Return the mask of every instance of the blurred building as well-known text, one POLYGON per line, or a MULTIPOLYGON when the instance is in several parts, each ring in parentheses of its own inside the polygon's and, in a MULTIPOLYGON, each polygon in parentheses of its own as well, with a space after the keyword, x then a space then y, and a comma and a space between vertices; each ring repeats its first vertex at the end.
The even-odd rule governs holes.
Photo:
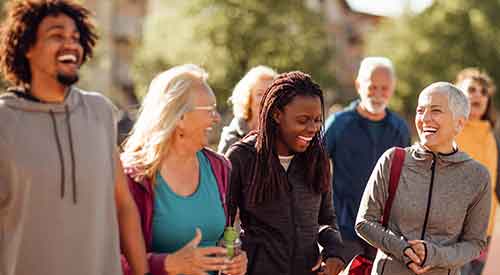
MULTIPOLYGON (((92 0, 86 0, 85 4, 96 13, 100 35, 97 56, 85 70, 82 81, 85 86, 101 91, 111 97, 119 107, 126 109, 137 105, 137 99, 134 94, 134 82, 132 76, 132 59, 135 46, 140 43, 144 18, 147 14, 147 4, 153 5, 156 0, 110 0, 106 1, 92 0)), ((329 40, 336 53, 336 58, 332 62, 332 69, 338 82, 339 92, 334 93, 334 100, 344 101, 355 96, 354 81, 360 61, 364 55, 364 45, 367 34, 374 30, 383 18, 383 17, 353 10, 347 0, 303 0, 308 2, 309 6, 324 13, 328 23, 329 40)))
POLYGON ((92 89, 98 90, 111 97, 120 108, 126 108, 129 106, 137 104, 137 99, 134 94, 134 83, 132 75, 132 69, 134 48, 139 44, 142 36, 142 32, 143 20, 146 14, 146 7, 147 1, 143 0, 110 0, 106 1, 92 0, 86 0, 85 5, 95 13, 98 28, 100 37, 98 44, 96 56, 84 70, 82 81, 83 85, 87 85, 92 89))
MULTIPOLYGON (((105 1, 93 0, 85 0, 85 5, 95 13, 100 37, 95 57, 83 69, 81 84, 82 88, 96 90, 101 92, 113 99, 114 103, 122 110, 123 119, 127 122, 125 128, 130 127, 132 119, 130 114, 137 108, 138 102, 134 92, 134 80, 132 76, 133 53, 136 46, 141 42, 143 23, 148 11, 148 5, 153 6, 158 0, 109 0, 105 1)), ((375 29, 383 17, 360 12, 353 10, 346 0, 305 0, 311 8, 324 13, 327 20, 328 40, 336 53, 336 58, 332 62, 332 73, 338 82, 338 90, 332 93, 328 93, 327 102, 344 102, 356 96, 354 82, 359 64, 364 55, 363 51, 366 35, 375 29)))
POLYGON ((120 134, 119 143, 131 128, 133 119, 133 115, 138 105, 138 100, 135 94, 135 89, 132 73, 133 57, 134 49, 139 44, 142 37, 143 20, 146 15, 147 0, 109 0, 105 1, 95 0, 86 0, 85 5, 95 13, 96 21, 100 37, 95 57, 87 65, 83 67, 82 79, 80 84, 83 88, 99 91, 111 98, 120 110, 120 121, 118 126, 120 134))
POLYGON ((328 22, 329 40, 336 53, 334 62, 332 62, 332 69, 338 82, 338 90, 334 95, 333 101, 345 101, 351 99, 356 96, 354 81, 356 77, 360 62, 364 55, 364 47, 367 35, 376 29, 379 24, 384 17, 356 11, 352 9, 346 0, 318 0, 328 22))

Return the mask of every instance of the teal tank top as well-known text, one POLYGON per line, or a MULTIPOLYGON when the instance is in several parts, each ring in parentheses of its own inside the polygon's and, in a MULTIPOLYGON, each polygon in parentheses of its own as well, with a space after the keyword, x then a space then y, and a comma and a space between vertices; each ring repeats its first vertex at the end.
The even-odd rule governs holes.
POLYGON ((215 246, 222 235, 224 230, 226 220, 224 210, 221 201, 216 180, 209 162, 205 155, 199 150, 196 155, 199 162, 199 184, 197 190, 189 196, 185 197, 176 194, 170 188, 159 172, 156 175, 154 210, 152 225, 152 250, 157 253, 171 253, 177 251, 194 238, 196 228, 200 228, 202 235, 202 240, 199 246, 215 246))

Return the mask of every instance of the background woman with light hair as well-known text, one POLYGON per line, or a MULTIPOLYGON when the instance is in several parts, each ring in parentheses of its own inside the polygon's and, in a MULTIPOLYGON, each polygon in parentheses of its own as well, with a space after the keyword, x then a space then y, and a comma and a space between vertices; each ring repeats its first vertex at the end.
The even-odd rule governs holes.
POLYGON ((371 274, 400 275, 426 274, 433 275, 459 275, 461 266, 479 255, 486 245, 486 237, 491 197, 490 178, 487 169, 458 148, 454 141, 457 134, 462 130, 470 112, 468 98, 454 85, 444 82, 438 82, 428 86, 420 93, 416 112, 415 123, 419 138, 419 142, 410 147, 404 148, 405 156, 397 189, 390 213, 387 227, 382 227, 381 220, 389 193, 390 166, 395 150, 391 149, 385 152, 379 160, 369 180, 362 199, 356 222, 356 230, 359 236, 378 249, 371 274))
POLYGON ((225 257, 213 255, 225 254, 225 250, 215 246, 228 223, 225 197, 229 171, 228 160, 205 147, 208 143, 208 136, 214 125, 220 121, 220 116, 216 109, 216 100, 213 92, 206 82, 207 73, 196 65, 181 65, 165 71, 154 78, 142 105, 138 120, 125 144, 122 159, 128 179, 129 187, 141 214, 142 227, 147 249, 151 274, 204 274, 209 271, 224 270, 225 273, 238 275, 246 273, 246 257, 245 252, 228 262, 225 257))
POLYGON ((257 128, 260 101, 264 93, 277 75, 275 71, 268 67, 260 65, 251 69, 238 83, 235 87, 229 100, 233 105, 233 113, 234 117, 228 126, 224 127, 221 136, 218 148, 218 153, 225 153, 231 145, 245 136, 249 132, 257 128))
MULTIPOLYGON (((457 137, 457 143, 460 149, 467 153, 476 160, 485 166, 489 170, 493 191, 497 185, 499 167, 498 148, 498 141, 495 137, 494 131, 495 123, 495 116, 492 97, 496 86, 488 75, 476 68, 466 68, 457 74, 456 85, 468 96, 471 107, 471 111, 467 121, 463 130, 457 137)), ((461 273, 473 275, 480 275, 484 265, 486 253, 482 253, 482 257, 476 259, 464 266, 461 273)), ((488 229, 487 233, 488 239, 492 236, 497 204, 496 196, 492 196, 492 204, 488 229)))

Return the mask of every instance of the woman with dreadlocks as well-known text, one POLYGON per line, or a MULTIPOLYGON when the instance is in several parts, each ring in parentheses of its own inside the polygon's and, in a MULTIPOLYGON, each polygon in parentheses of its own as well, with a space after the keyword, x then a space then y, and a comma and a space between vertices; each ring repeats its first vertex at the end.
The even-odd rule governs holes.
POLYGON ((240 212, 241 226, 244 231, 242 241, 249 260, 248 275, 273 274, 320 274, 337 275, 344 265, 341 248, 341 240, 337 228, 333 205, 329 164, 321 139, 323 117, 323 97, 321 89, 308 75, 301 72, 290 72, 278 75, 265 93, 261 102, 259 123, 257 130, 232 146, 226 154, 232 164, 231 180, 229 195, 230 214, 233 218, 238 208, 240 212), (326 270, 319 272, 322 261, 326 266, 326 270), (324 248, 320 256, 318 242, 324 248))

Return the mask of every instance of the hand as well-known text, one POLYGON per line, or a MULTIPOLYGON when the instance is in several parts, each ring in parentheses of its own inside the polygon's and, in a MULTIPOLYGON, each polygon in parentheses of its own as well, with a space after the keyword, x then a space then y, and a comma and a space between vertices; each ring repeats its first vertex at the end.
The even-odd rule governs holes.
POLYGON ((407 248, 405 251, 405 255, 409 257, 412 261, 408 266, 415 274, 423 274, 429 271, 431 268, 430 266, 424 267, 422 267, 426 258, 426 249, 424 241, 420 240, 412 240, 408 242, 411 246, 411 248, 407 248))
POLYGON ((326 264, 323 264, 321 255, 316 264, 311 270, 314 271, 319 271, 318 274, 325 275, 336 275, 340 273, 344 268, 344 262, 340 259, 335 257, 329 258, 326 260, 326 264), (323 271, 320 267, 324 267, 323 271))
POLYGON ((420 275, 425 273, 429 271, 431 268, 430 266, 424 267, 422 267, 413 262, 408 265, 408 268, 414 272, 415 274, 420 275))
POLYGON ((179 250, 167 256, 164 265, 165 271, 169 274, 175 275, 179 274, 194 275, 208 275, 207 271, 212 271, 223 270, 227 268, 226 257, 226 249, 219 247, 211 247, 199 248, 198 246, 202 237, 201 232, 197 227, 195 236, 189 243, 179 250))
POLYGON ((228 263, 227 267, 223 272, 224 274, 231 275, 243 275, 246 273, 247 269, 247 262, 248 262, 246 253, 243 251, 241 251, 241 254, 235 257, 228 263))
POLYGON ((404 252, 408 251, 409 252, 404 254, 411 258, 413 262, 417 263, 418 265, 422 265, 424 262, 426 258, 426 249, 424 241, 420 240, 412 240, 408 242, 411 246, 412 249, 408 249, 404 252), (415 261, 415 255, 418 257, 419 261, 415 261))
POLYGON ((424 241, 420 240, 412 240, 408 242, 411 246, 414 251, 421 260, 422 262, 423 263, 426 258, 426 249, 424 241))

